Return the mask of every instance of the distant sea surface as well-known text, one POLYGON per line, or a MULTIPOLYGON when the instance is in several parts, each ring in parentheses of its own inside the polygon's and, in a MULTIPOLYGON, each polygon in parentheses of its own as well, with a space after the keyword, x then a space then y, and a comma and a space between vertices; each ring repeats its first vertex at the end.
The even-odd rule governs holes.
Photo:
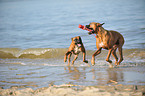
POLYGON ((20 48, 24 49, 31 48, 68 48, 71 42, 71 38, 80 35, 87 50, 96 50, 95 40, 94 36, 87 34, 87 31, 82 30, 78 28, 79 24, 85 25, 91 22, 95 22, 104 23, 103 27, 108 30, 115 30, 119 32, 124 36, 125 40, 124 48, 130 49, 135 48, 145 48, 145 11, 144 13, 145 7, 145 0, 84 0, 61 0, 63 1, 57 0, 0 0, 0 48, 20 48))
MULTIPOLYGON (((48 87, 49 84, 56 84, 56 85, 69 83, 88 86, 93 85, 109 85, 108 81, 112 80, 120 84, 131 85, 145 85, 145 0, 0 0, 0 87, 9 88, 15 86, 32 87, 36 88, 41 87, 48 87), (96 56, 96 65, 90 67, 82 61, 82 55, 79 55, 79 58, 75 61, 74 67, 66 66, 68 64, 63 62, 64 55, 71 43, 71 38, 77 36, 81 36, 84 45, 87 51, 87 59, 90 65, 91 58, 93 53, 97 50, 95 37, 92 35, 88 35, 88 32, 84 30, 78 28, 78 24, 86 25, 91 22, 95 22, 104 23, 103 27, 108 30, 115 30, 119 32, 123 35, 125 39, 125 43, 123 47, 123 54, 124 60, 118 68, 109 69, 108 63, 105 61, 108 51, 104 50, 102 52, 99 56, 96 56)), ((113 57, 110 58, 113 60, 113 65, 115 61, 113 57)))

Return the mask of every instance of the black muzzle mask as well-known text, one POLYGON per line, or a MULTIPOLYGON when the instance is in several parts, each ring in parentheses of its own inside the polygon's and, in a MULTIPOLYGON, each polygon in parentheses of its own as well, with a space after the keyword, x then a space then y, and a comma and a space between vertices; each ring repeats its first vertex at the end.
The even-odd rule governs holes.
POLYGON ((81 41, 78 39, 74 39, 75 44, 77 47, 81 47, 81 41))

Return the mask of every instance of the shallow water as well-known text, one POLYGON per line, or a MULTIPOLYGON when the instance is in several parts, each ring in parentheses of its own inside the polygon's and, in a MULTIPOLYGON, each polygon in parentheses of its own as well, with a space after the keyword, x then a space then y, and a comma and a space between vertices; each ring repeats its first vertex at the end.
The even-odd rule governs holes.
MULTIPOLYGON (((87 60, 90 62, 87 64, 82 61, 82 54, 80 54, 74 65, 75 66, 67 66, 67 61, 65 64, 63 61, 64 55, 67 50, 66 48, 64 49, 50 49, 52 50, 44 49, 32 49, 34 50, 30 49, 15 51, 17 50, 12 48, 10 49, 4 49, 0 51, 4 53, 0 57, 4 56, 4 58, 0 60, 0 87, 7 88, 9 88, 15 86, 22 88, 27 87, 36 88, 47 87, 54 84, 57 85, 66 84, 71 83, 69 84, 74 84, 86 86, 101 85, 111 85, 115 84, 109 81, 112 80, 118 84, 131 85, 145 85, 145 53, 144 49, 127 49, 123 51, 124 53, 124 60, 119 67, 111 68, 109 68, 109 64, 105 61, 106 57, 108 51, 103 50, 101 55, 100 53, 100 55, 96 57, 96 64, 95 66, 91 66, 91 57, 94 52, 95 51, 87 50, 87 60), (12 55, 3 56, 7 54, 3 52, 9 52, 14 54, 12 55), (18 53, 22 55, 17 55, 18 53)), ((113 64, 115 63, 114 59, 111 55, 111 60, 113 60, 113 64)))
POLYGON ((114 85, 114 83, 110 82, 111 80, 115 82, 117 82, 117 84, 130 85, 145 85, 145 66, 137 66, 133 65, 127 66, 125 65, 118 68, 108 68, 108 66, 103 65, 98 65, 94 67, 87 67, 86 65, 82 64, 78 67, 71 67, 73 66, 68 67, 64 65, 44 65, 46 64, 39 66, 41 65, 35 66, 37 65, 28 65, 30 66, 23 65, 19 65, 15 64, 11 65, 12 64, 7 64, 7 66, 4 64, 0 64, 0 77, 1 75, 0 83, 0 87, 7 88, 13 87, 16 86, 21 88, 28 87, 34 88, 34 89, 43 87, 47 87, 50 85, 72 84, 79 85, 87 86, 106 85, 114 85))
MULTIPOLYGON (((62 0, 61 2, 58 0, 16 0, 0 0, 0 66, 0 87, 9 88, 13 86, 38 88, 41 87, 47 87, 51 84, 61 85, 59 84, 69 83, 88 86, 93 85, 105 85, 114 84, 109 81, 112 80, 119 83, 117 84, 145 85, 145 37, 145 11, 144 13, 145 5, 145 0, 123 0, 119 1, 113 0, 93 0, 89 1, 77 0, 62 0), (78 28, 79 23, 85 25, 93 21, 94 22, 106 23, 102 26, 108 30, 115 30, 119 32, 123 35, 125 39, 124 50, 124 60, 118 68, 114 68, 110 69, 107 62, 105 61, 107 53, 104 49, 101 54, 96 57, 96 65, 89 67, 92 54, 94 53, 96 49, 95 40, 94 36, 87 34, 87 31, 82 30, 78 28), (87 51, 87 58, 89 61, 88 65, 82 62, 82 55, 80 55, 78 59, 75 63, 75 66, 67 67, 67 63, 64 63, 63 60, 64 55, 68 48, 71 42, 71 38, 79 35, 82 39, 85 47, 87 51)), ((115 62, 112 56, 113 64, 115 62)))

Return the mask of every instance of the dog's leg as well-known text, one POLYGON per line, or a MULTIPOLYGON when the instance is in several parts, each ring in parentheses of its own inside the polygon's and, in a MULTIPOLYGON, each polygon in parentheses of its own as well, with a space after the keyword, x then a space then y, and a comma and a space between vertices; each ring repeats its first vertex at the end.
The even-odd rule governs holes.
POLYGON ((109 59, 112 51, 112 49, 109 49, 109 50, 106 60, 107 62, 111 63, 113 62, 109 59))
POLYGON ((111 54, 111 53, 113 49, 113 47, 111 50, 110 48, 107 56, 106 61, 109 62, 109 67, 112 68, 113 68, 113 65, 111 63, 113 62, 109 59, 111 54))
POLYGON ((120 57, 120 59, 118 63, 118 65, 123 61, 122 48, 122 46, 118 48, 119 53, 120 57))
POLYGON ((67 51, 64 58, 64 62, 68 61, 67 60, 67 56, 72 52, 68 51, 67 51))
POLYGON ((115 64, 116 66, 118 62, 118 58, 116 54, 116 49, 112 50, 112 56, 115 58, 116 62, 115 60, 115 64))
POLYGON ((83 55, 83 62, 88 63, 88 60, 86 60, 86 52, 84 50, 83 55))
POLYGON ((70 64, 70 59, 72 58, 70 58, 72 54, 71 52, 68 56, 68 67, 70 64))
POLYGON ((73 58, 72 65, 73 65, 75 60, 78 58, 78 55, 75 55, 74 60, 73 58))
POLYGON ((95 56, 101 53, 101 51, 102 47, 98 49, 92 56, 91 62, 94 67, 95 64, 95 56))
POLYGON ((116 54, 116 50, 118 46, 116 45, 114 45, 113 47, 112 54, 113 58, 114 57, 116 61, 115 60, 115 64, 116 66, 118 62, 118 58, 116 54))

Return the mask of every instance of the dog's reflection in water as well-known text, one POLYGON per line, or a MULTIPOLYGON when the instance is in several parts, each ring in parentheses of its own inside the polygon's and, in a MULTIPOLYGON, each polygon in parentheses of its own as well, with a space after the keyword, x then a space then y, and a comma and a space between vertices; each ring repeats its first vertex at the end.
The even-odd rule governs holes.
POLYGON ((97 85, 112 84, 116 84, 118 82, 123 82, 124 80, 124 75, 122 71, 117 71, 116 68, 109 68, 105 70, 101 71, 102 70, 88 67, 80 67, 70 66, 66 66, 68 67, 64 67, 65 72, 66 70, 67 76, 68 78, 72 80, 77 80, 79 82, 84 81, 88 82, 92 82, 93 84, 93 81, 96 85, 99 84, 97 85))

